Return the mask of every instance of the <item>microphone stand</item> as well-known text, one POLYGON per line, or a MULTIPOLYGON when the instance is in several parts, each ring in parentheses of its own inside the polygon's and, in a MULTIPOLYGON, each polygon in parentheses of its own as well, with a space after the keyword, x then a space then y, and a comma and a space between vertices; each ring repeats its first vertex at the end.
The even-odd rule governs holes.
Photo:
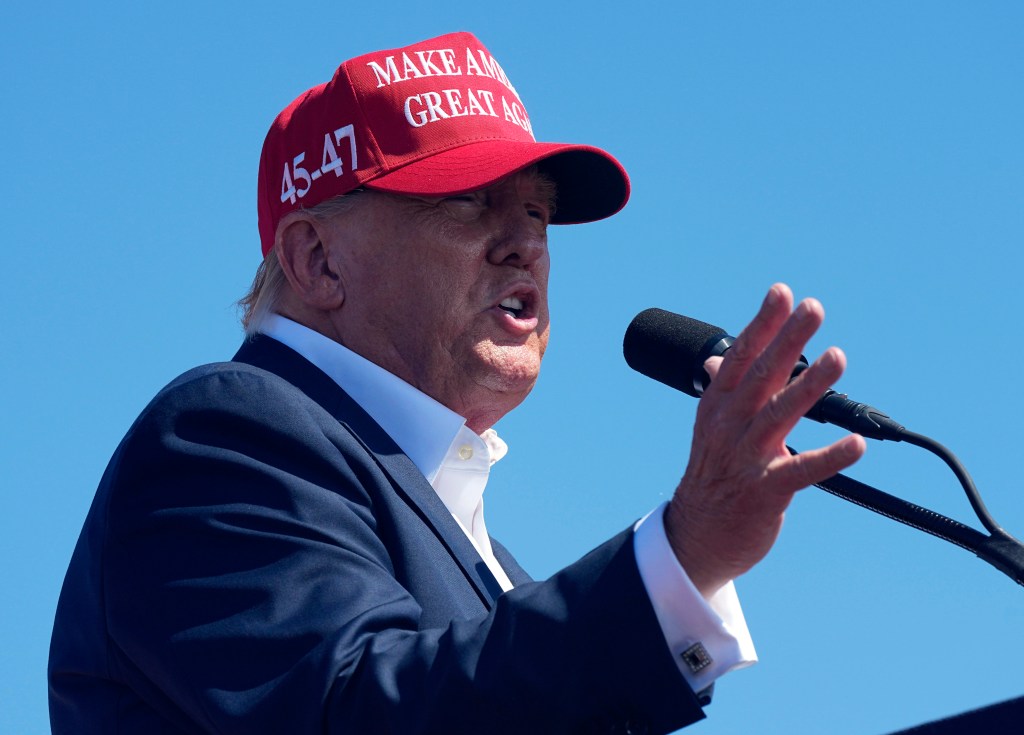
MULTIPOLYGON (((834 495, 969 550, 1024 586, 1024 545, 1000 527, 986 509, 966 469, 948 449, 927 437, 910 431, 874 407, 850 400, 848 396, 829 389, 805 416, 821 423, 833 424, 871 439, 908 442, 936 454, 950 467, 960 481, 975 513, 989 534, 985 534, 931 510, 912 504, 840 473, 815 485, 834 495)), ((702 367, 707 357, 723 355, 736 340, 719 327, 659 309, 647 309, 634 318, 624 336, 623 349, 626 362, 638 372, 694 397, 700 397, 711 381, 702 367)), ((791 374, 794 379, 809 365, 802 355, 791 374)))
MULTIPOLYGON (((977 517, 988 531, 988 535, 929 509, 914 504, 841 474, 837 474, 814 485, 836 496, 904 524, 925 532, 970 551, 1024 587, 1024 544, 1009 534, 996 523, 986 508, 968 472, 951 451, 931 438, 902 429, 899 440, 921 447, 940 457, 957 476, 977 517)), ((791 453, 796 454, 795 450, 787 447, 791 453)))

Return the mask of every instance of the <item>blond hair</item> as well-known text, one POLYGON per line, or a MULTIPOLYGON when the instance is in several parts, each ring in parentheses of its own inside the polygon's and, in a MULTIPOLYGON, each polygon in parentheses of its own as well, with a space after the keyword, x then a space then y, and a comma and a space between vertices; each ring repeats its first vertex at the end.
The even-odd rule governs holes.
POLYGON ((277 255, 282 230, 295 219, 302 216, 308 216, 320 222, 325 222, 352 209, 354 204, 365 197, 366 190, 358 189, 343 195, 334 197, 312 207, 300 209, 285 216, 278 227, 275 247, 270 250, 259 266, 249 290, 237 303, 241 311, 241 321, 247 336, 251 337, 259 333, 261 326, 268 316, 276 311, 285 288, 287 280, 277 255), (357 192, 364 196, 356 197, 357 192))

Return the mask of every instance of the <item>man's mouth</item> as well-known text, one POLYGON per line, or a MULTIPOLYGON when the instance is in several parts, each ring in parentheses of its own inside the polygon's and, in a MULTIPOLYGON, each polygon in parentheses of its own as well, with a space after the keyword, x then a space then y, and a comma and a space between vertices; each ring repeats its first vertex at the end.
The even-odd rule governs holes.
POLYGON ((513 296, 508 296, 499 303, 500 308, 513 316, 517 319, 521 317, 525 309, 524 303, 519 297, 513 296))

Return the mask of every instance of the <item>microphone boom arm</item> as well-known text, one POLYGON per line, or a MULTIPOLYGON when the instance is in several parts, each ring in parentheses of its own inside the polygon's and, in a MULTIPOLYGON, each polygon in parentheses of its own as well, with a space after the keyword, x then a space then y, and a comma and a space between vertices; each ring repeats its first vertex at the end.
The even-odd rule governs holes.
MULTIPOLYGON (((903 440, 929 450, 941 457, 958 477, 979 519, 990 532, 988 535, 929 509, 911 503, 842 474, 837 474, 814 485, 838 497, 966 549, 1008 576, 1024 587, 1024 545, 1000 527, 989 514, 965 468, 948 449, 927 437, 904 430, 903 440)), ((797 454, 792 448, 787 447, 791 453, 797 454)))
MULTIPOLYGON (((985 534, 931 510, 913 504, 841 474, 816 483, 817 487, 851 502, 969 550, 1024 586, 1024 545, 1001 528, 987 511, 966 469, 949 450, 937 442, 910 431, 878 409, 849 399, 847 395, 828 389, 805 416, 821 423, 829 423, 872 439, 905 442, 924 448, 942 458, 957 476, 977 516, 990 535, 985 534)), ((694 397, 701 397, 711 380, 703 366, 708 357, 724 355, 736 340, 720 327, 657 308, 652 308, 639 313, 627 328, 623 342, 623 352, 627 363, 638 372, 694 397)), ((790 376, 795 379, 809 365, 802 356, 790 376)))

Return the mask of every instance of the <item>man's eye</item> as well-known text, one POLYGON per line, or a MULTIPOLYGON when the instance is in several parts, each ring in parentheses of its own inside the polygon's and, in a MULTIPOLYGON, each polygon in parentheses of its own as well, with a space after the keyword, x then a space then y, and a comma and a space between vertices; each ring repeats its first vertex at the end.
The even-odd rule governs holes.
POLYGON ((444 208, 451 217, 461 222, 467 223, 477 220, 482 214, 486 207, 486 200, 478 194, 469 193, 445 197, 441 202, 444 208))

